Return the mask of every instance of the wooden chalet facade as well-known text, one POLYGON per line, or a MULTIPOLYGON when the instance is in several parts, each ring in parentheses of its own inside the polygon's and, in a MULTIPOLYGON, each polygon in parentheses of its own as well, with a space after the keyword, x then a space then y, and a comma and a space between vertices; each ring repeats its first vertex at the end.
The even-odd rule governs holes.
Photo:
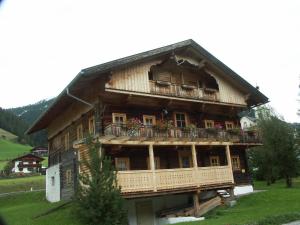
POLYGON ((29 153, 11 160, 14 166, 12 170, 13 173, 27 174, 28 173, 40 173, 42 169, 42 163, 41 163, 44 159, 33 154, 29 153))
MULTIPOLYGON (((124 58, 82 70, 58 97, 54 103, 28 131, 30 133, 47 128, 49 144, 49 165, 47 176, 48 199, 52 201, 69 198, 74 192, 77 175, 86 168, 79 167, 78 161, 88 153, 83 140, 88 133, 98 137, 103 146, 106 154, 110 156, 118 171, 117 176, 124 198, 128 199, 128 204, 137 204, 129 209, 129 214, 137 217, 132 219, 129 215, 130 224, 143 224, 143 212, 138 212, 141 208, 137 206, 146 199, 151 199, 152 203, 145 206, 155 215, 165 207, 155 205, 156 199, 165 198, 172 202, 172 198, 182 198, 185 205, 189 203, 191 195, 195 206, 199 205, 199 192, 222 189, 231 190, 238 185, 247 185, 251 183, 248 171, 246 149, 260 144, 259 134, 241 130, 238 113, 248 108, 266 103, 268 99, 255 88, 192 40, 182 42, 124 58)), ((153 223, 158 224, 153 216, 153 223)))

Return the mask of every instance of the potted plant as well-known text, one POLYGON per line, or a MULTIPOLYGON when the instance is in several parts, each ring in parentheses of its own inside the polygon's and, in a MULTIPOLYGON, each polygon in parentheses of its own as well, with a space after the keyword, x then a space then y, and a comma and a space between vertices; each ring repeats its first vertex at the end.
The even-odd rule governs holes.
POLYGON ((141 121, 141 120, 136 117, 134 118, 132 118, 127 121, 128 135, 131 136, 137 136, 140 130, 140 129, 143 125, 141 121))

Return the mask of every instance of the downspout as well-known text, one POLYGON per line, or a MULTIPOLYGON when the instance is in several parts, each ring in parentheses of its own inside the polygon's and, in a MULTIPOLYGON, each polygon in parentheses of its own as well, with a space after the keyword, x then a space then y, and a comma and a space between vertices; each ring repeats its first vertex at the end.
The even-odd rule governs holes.
POLYGON ((70 95, 69 89, 67 86, 66 90, 66 94, 70 97, 74 99, 87 105, 91 107, 94 107, 94 105, 79 98, 71 94, 70 95))

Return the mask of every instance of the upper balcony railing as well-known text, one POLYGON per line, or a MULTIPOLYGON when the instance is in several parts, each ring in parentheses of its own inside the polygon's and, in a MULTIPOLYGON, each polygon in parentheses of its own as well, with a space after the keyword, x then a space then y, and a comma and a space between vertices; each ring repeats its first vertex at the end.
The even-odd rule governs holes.
POLYGON ((180 97, 187 98, 201 99, 213 101, 219 101, 219 93, 217 90, 211 89, 205 88, 207 89, 202 89, 194 86, 186 85, 180 85, 168 82, 160 81, 156 81, 150 80, 149 82, 150 88, 150 92, 154 94, 155 94, 180 97))
POLYGON ((159 128, 155 126, 130 126, 126 124, 109 124, 105 129, 104 134, 119 137, 141 137, 151 139, 163 138, 164 139, 168 138, 183 139, 187 139, 193 141, 229 141, 239 143, 261 143, 260 135, 256 132, 250 131, 244 131, 241 129, 237 129, 227 130, 216 128, 180 128, 176 127, 166 128, 159 128))

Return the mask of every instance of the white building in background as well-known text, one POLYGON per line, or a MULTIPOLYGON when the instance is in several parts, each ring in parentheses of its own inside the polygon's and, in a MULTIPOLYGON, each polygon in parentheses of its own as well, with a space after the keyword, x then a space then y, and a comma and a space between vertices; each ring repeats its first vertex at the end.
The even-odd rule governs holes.
POLYGON ((257 125, 257 119, 253 117, 247 116, 245 116, 240 119, 241 128, 244 130, 246 130, 257 125))

